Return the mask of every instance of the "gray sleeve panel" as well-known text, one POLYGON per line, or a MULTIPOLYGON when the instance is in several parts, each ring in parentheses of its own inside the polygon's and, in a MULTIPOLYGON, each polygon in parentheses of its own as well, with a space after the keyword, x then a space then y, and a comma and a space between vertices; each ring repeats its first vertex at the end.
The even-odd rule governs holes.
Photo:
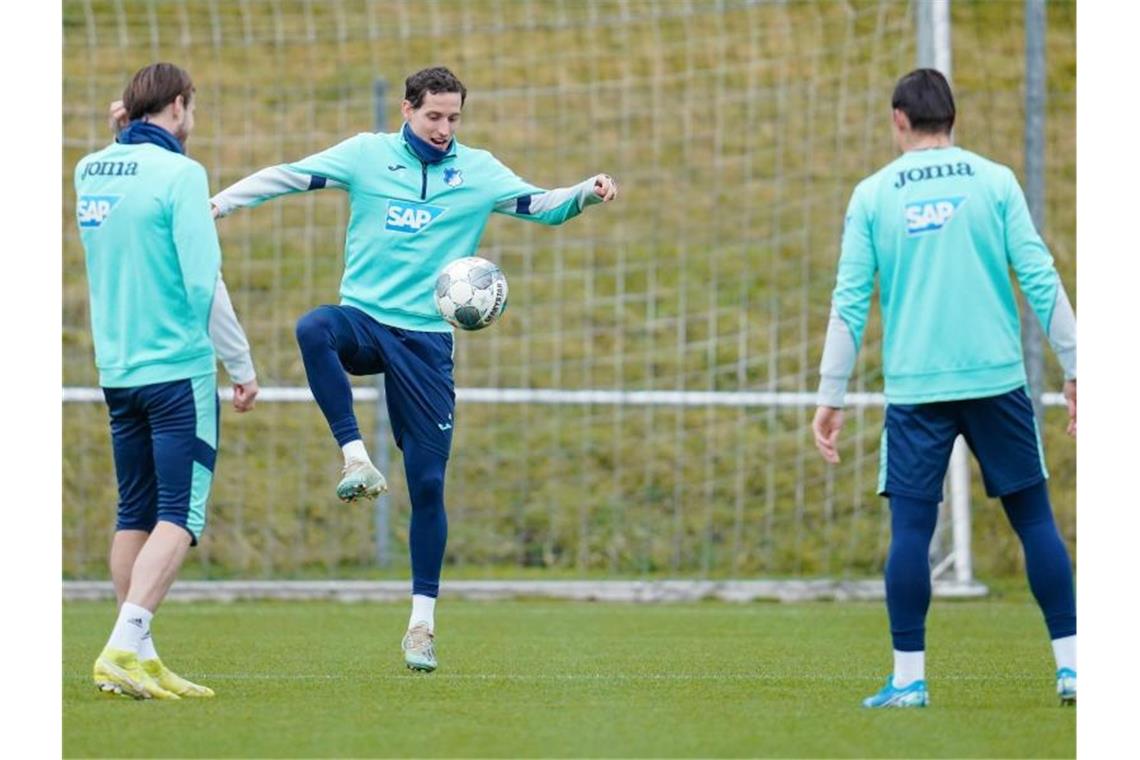
POLYGON ((243 384, 254 380, 256 376, 250 353, 250 347, 246 336, 236 316, 223 279, 219 273, 208 325, 209 334, 217 354, 234 384, 243 384))
MULTIPOLYGON (((530 196, 529 207, 529 214, 536 215, 559 208, 573 198, 579 211, 596 202, 600 203, 602 199, 593 192, 594 181, 592 177, 573 186, 564 188, 557 188, 540 193, 536 193, 530 196)), ((497 210, 510 212, 515 210, 516 201, 512 198, 501 202, 497 206, 497 210)))
POLYGON ((210 199, 211 204, 217 208, 220 216, 226 216, 238 208, 254 206, 272 198, 289 193, 305 191, 327 187, 344 188, 343 184, 331 179, 319 178, 324 181, 314 182, 314 175, 293 171, 282 164, 263 169, 229 186, 210 199))
POLYGON ((820 382, 817 398, 817 405, 842 409, 848 381, 854 369, 857 350, 852 334, 846 324, 833 306, 830 314, 820 369, 820 382))
POLYGON ((1063 284, 1058 283, 1048 333, 1049 341, 1063 369, 1065 380, 1071 380, 1076 378, 1077 344, 1076 337, 1076 318, 1063 284))

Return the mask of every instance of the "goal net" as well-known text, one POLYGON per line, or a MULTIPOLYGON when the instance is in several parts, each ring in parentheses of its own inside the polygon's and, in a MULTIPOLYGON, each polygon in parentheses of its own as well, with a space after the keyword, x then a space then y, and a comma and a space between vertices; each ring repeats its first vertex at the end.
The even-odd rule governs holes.
MULTIPOLYGON (((523 177, 543 187, 565 186, 604 170, 621 182, 620 200, 555 229, 493 217, 478 252, 500 264, 510 280, 510 309, 491 330, 455 336, 458 404, 446 496, 450 526, 445 577, 594 578, 863 578, 881 572, 890 524, 885 503, 875 495, 882 409, 878 310, 875 306, 858 363, 839 467, 824 466, 808 431, 844 211, 852 186, 895 155, 888 124, 890 89, 916 58, 914 7, 905 1, 797 2, 594 0, 341 1, 64 1, 64 384, 64 572, 68 578, 102 579, 116 496, 105 410, 96 387, 71 171, 80 156, 109 142, 105 110, 137 68, 159 59, 187 67, 197 86, 197 124, 188 153, 207 167, 213 192, 262 167, 305 156, 358 132, 398 128, 404 76, 427 65, 447 64, 469 88, 460 140, 489 150, 523 177)), ((345 195, 329 190, 286 197, 219 221, 226 281, 253 348, 265 400, 248 416, 223 408, 220 455, 204 540, 188 561, 187 576, 259 578, 401 577, 405 572, 409 505, 399 453, 383 435, 374 382, 357 378, 357 412, 373 457, 388 460, 391 497, 379 509, 335 501, 341 456, 307 389, 292 330, 303 312, 337 299, 347 214, 345 195)), ((1021 3, 953 4, 958 143, 1022 169, 1024 49, 1021 3)), ((1067 283, 1075 282, 1075 7, 1049 3, 1047 239, 1067 283)), ((975 476, 975 572, 984 577, 1018 571, 1016 541, 981 493, 975 476)), ((1059 524, 1071 546, 1075 531, 1074 448, 1061 440, 1063 410, 1049 408, 1043 433, 1059 524)), ((1060 389, 1059 371, 1050 359, 1049 389, 1060 389)))

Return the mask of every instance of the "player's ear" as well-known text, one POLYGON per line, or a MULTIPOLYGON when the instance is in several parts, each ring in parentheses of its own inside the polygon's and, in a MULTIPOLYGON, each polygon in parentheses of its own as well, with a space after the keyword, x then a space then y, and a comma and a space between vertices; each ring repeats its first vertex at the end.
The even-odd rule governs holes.
POLYGON ((910 127, 909 119, 905 112, 898 108, 892 109, 892 120, 897 128, 901 131, 908 131, 910 127))
POLYGON ((410 119, 411 116, 414 111, 415 110, 410 101, 406 99, 401 102, 401 110, 403 118, 406 120, 410 119))

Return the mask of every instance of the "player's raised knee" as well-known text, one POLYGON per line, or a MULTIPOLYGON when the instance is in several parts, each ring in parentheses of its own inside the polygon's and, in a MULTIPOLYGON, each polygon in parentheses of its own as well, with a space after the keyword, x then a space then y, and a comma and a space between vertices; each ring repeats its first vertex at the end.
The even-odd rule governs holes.
POLYGON ((296 339, 302 349, 313 346, 317 346, 326 341, 331 333, 332 325, 325 307, 318 307, 302 316, 297 322, 295 330, 296 339))

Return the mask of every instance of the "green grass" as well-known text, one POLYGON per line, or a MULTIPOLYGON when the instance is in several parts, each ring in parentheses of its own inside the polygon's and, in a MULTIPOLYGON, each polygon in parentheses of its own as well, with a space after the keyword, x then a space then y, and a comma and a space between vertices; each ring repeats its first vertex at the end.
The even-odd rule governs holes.
POLYGON ((145 704, 99 694, 90 683, 90 668, 115 615, 111 603, 69 603, 64 606, 63 756, 280 757, 327 756, 580 756, 1075 757, 1075 710, 1058 708, 1053 691, 1052 660, 1038 609, 1022 595, 976 602, 935 601, 929 621, 927 670, 933 705, 925 711, 867 712, 857 701, 878 688, 890 665, 885 611, 879 603, 625 605, 526 601, 441 603, 438 622, 441 669, 428 676, 404 670, 397 644, 406 622, 406 605, 317 603, 168 604, 157 617, 155 636, 167 664, 217 689, 216 700, 145 704))

